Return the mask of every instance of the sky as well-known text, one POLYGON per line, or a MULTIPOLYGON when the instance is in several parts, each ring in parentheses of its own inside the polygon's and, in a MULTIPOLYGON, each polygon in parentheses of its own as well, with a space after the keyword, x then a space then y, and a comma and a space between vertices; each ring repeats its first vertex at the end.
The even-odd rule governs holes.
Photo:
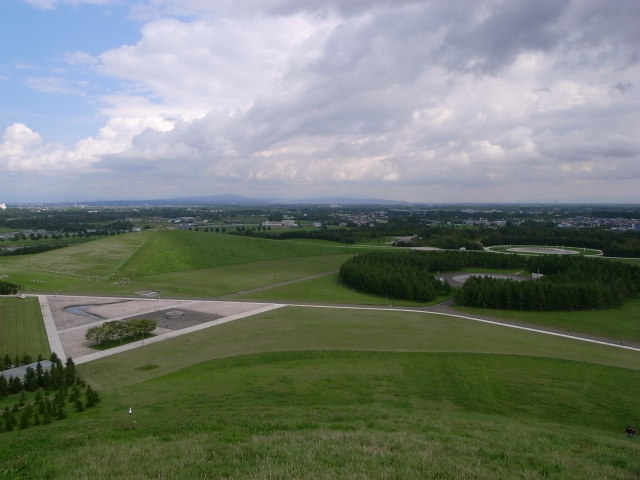
POLYGON ((155 199, 226 194, 293 200, 340 196, 426 203, 640 203, 640 2, 635 0, 0 0, 0 203, 155 199))

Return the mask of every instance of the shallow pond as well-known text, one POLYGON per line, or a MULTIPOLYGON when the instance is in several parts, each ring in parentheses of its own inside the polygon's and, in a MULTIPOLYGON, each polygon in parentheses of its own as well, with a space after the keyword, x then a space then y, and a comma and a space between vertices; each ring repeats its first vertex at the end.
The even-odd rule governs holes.
POLYGON ((96 305, 78 305, 76 306, 71 306, 63 308, 63 311, 77 315, 85 316, 95 320, 104 320, 105 318, 98 315, 93 314, 86 311, 96 305))

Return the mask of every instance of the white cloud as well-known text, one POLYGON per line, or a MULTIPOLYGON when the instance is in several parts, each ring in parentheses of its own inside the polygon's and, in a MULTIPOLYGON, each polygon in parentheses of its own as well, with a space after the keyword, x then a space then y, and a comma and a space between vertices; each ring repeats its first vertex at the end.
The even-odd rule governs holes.
POLYGON ((73 52, 68 52, 64 54, 64 58, 66 62, 72 65, 83 64, 92 65, 96 65, 99 63, 98 59, 94 56, 82 51, 75 51, 73 52))
MULTIPOLYGON (((144 171, 146 181, 135 183, 141 196, 159 196, 179 178, 194 193, 208 194, 215 186, 253 195, 280 187, 297 196, 344 188, 407 199, 424 198, 427 193, 468 201, 485 187, 490 194, 525 200, 539 195, 542 189, 571 198, 598 200, 599 185, 618 180, 620 197, 635 195, 640 159, 637 79, 640 75, 640 35, 634 21, 640 8, 634 0, 599 6, 577 0, 538 5, 507 2, 370 1, 268 0, 175 1, 151 0, 135 4, 135 16, 147 19, 138 42, 91 56, 79 50, 66 55, 67 63, 94 65, 104 76, 118 80, 119 86, 101 97, 107 125, 94 136, 69 147, 48 143, 23 125, 7 128, 0 158, 11 170, 66 169, 76 175, 106 175, 110 177, 144 171), (168 13, 190 14, 189 20, 168 17, 168 13)), ((29 78, 27 84, 42 91, 72 93, 84 86, 55 77, 29 78)), ((41 8, 56 3, 41 1, 41 8)))
POLYGON ((87 86, 87 82, 77 81, 72 81, 68 79, 60 77, 35 77, 31 76, 23 78, 25 85, 40 92, 47 93, 56 93, 82 95, 83 93, 83 88, 87 86))
POLYGON ((61 4, 69 4, 74 5, 83 4, 104 5, 109 3, 113 3, 113 0, 22 0, 25 2, 35 7, 43 9, 50 10, 55 8, 61 4))

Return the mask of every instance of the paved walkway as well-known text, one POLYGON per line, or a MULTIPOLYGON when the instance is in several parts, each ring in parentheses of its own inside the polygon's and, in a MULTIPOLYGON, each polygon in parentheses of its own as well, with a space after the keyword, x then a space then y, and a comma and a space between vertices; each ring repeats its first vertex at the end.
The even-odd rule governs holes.
POLYGON ((74 359, 74 364, 80 364, 141 347, 193 332, 230 322, 238 319, 268 311, 285 306, 280 304, 271 304, 262 306, 251 310, 221 318, 215 320, 179 330, 176 330, 143 340, 116 347, 103 351, 93 353, 74 359))
POLYGON ((640 351, 640 345, 628 344, 619 341, 518 323, 496 319, 480 315, 462 314, 451 307, 452 299, 434 307, 417 307, 413 308, 299 303, 276 304, 239 301, 168 299, 159 300, 104 297, 72 297, 58 296, 54 297, 55 310, 60 318, 54 318, 47 295, 38 295, 51 350, 62 359, 66 358, 64 344, 77 365, 172 338, 286 306, 340 309, 398 311, 450 316, 508 328, 512 328, 598 344, 629 350, 640 351), (216 319, 178 330, 172 330, 159 327, 154 337, 101 351, 92 351, 84 338, 84 334, 88 328, 106 321, 118 320, 159 310, 165 310, 169 308, 178 308, 188 310, 196 314, 200 312, 216 319), (84 305, 93 305, 93 312, 98 312, 106 318, 98 322, 88 318, 78 320, 79 316, 65 313, 62 307, 77 304, 79 298, 84 305), (68 316, 76 317, 73 326, 69 326, 68 316))
POLYGON ((50 348, 63 362, 67 359, 66 355, 60 339, 53 315, 50 309, 47 296, 43 295, 38 295, 39 301, 50 348))

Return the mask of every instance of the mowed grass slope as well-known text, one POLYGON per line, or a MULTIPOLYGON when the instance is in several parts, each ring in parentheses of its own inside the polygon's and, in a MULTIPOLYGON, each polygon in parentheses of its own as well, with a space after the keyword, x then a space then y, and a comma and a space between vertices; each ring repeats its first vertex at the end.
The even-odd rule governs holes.
POLYGON ((640 444, 624 437, 626 423, 639 423, 635 393, 640 387, 640 364, 637 352, 435 315, 295 307, 280 309, 79 366, 82 376, 100 386, 103 402, 93 411, 71 415, 64 422, 1 435, 7 447, 0 452, 0 470, 13 474, 4 478, 125 479, 264 478, 273 479, 422 479, 427 478, 528 479, 628 479, 640 476, 640 444))
MULTIPOLYGON (((103 401, 89 412, 75 413, 67 406, 69 417, 60 423, 0 434, 0 479, 190 479, 207 478, 256 479, 402 479, 446 478, 507 479, 627 479, 640 477, 640 443, 623 437, 626 424, 640 424, 636 393, 640 387, 640 356, 634 351, 433 314, 411 312, 302 307, 285 307, 78 366, 82 376, 100 390, 103 401)), ((124 292, 155 285, 176 296, 255 288, 331 271, 354 251, 349 247, 321 247, 299 242, 277 242, 196 232, 157 232, 142 232, 147 240, 131 250, 128 260, 113 257, 110 270, 131 278, 131 284, 113 286, 111 281, 89 282, 82 287, 124 292)), ((293 297, 313 296, 314 290, 328 303, 335 291, 320 282, 329 276, 306 279, 307 287, 293 292, 293 297)), ((350 304, 351 295, 342 289, 340 301, 350 304)), ((273 294, 286 296, 286 286, 277 286, 273 294)), ((252 293, 265 296, 269 289, 252 293)), ((5 399, 3 407, 17 400, 5 399)))
POLYGON ((169 230, 159 232, 151 237, 145 248, 138 251, 129 259, 121 271, 122 276, 136 277, 154 275, 172 272, 264 261, 288 258, 329 255, 354 254, 353 248, 344 246, 320 246, 288 241, 270 240, 192 231, 169 230))
POLYGON ((13 358, 17 355, 21 357, 25 353, 36 359, 38 355, 42 355, 46 358, 50 353, 49 345, 41 314, 38 298, 30 298, 0 297, 0 356, 8 354, 13 358))
POLYGON ((614 309, 578 311, 571 312, 563 311, 540 312, 473 308, 467 307, 455 307, 462 314, 469 313, 518 322, 571 332, 577 332, 598 337, 604 337, 609 339, 640 344, 640 299, 630 299, 621 307, 614 309))
POLYGON ((0 261, 0 269, 2 265, 37 272, 50 272, 55 274, 102 278, 108 278, 113 274, 139 249, 155 234, 151 231, 142 231, 101 238, 80 244, 34 255, 10 257, 3 257, 0 261))
MULTIPOLYGON (((286 258, 266 261, 260 261, 193 270, 187 270, 143 277, 139 277, 133 280, 135 286, 161 291, 163 296, 211 297, 230 294, 248 290, 268 288, 273 285, 287 284, 281 288, 294 288, 299 283, 304 283, 301 279, 321 275, 339 270, 341 264, 352 255, 325 255, 318 256, 286 258)), ((308 295, 305 301, 323 301, 318 299, 313 300, 314 296, 308 295)))
POLYGON ((25 292, 73 293, 88 294, 130 295, 141 290, 159 290, 165 295, 205 297, 216 296, 288 281, 337 270, 341 263, 356 253, 352 247, 307 245, 294 242, 257 239, 193 231, 166 230, 160 231, 149 230, 102 238, 81 245, 25 257, 5 257, 0 259, 0 273, 10 274, 9 281, 23 285, 25 292))
POLYGON ((151 379, 209 360, 248 354, 289 351, 318 350, 354 350, 365 351, 489 353, 504 355, 507 363, 511 354, 579 361, 630 369, 640 377, 640 354, 634 351, 501 326, 490 325, 461 318, 413 312, 303 307, 284 307, 267 312, 88 363, 79 366, 86 378, 99 388, 113 388, 151 379))

